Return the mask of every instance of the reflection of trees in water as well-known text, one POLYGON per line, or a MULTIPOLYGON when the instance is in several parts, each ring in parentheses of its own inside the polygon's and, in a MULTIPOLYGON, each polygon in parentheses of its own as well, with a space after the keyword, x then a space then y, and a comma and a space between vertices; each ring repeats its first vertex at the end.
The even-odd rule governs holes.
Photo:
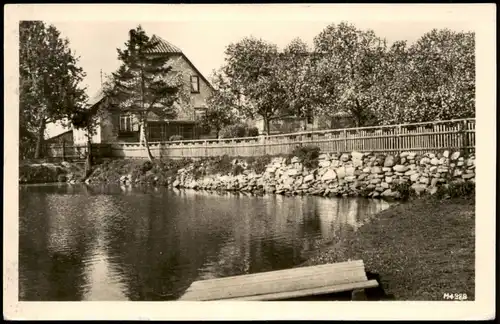
POLYGON ((143 280, 142 273, 139 268, 144 257, 147 256, 147 243, 149 228, 149 221, 150 197, 147 195, 123 195, 110 196, 113 202, 113 209, 108 209, 107 217, 103 225, 106 236, 105 242, 108 255, 110 268, 116 273, 124 287, 123 293, 131 300, 139 300, 144 293, 144 288, 137 283, 143 280))
POLYGON ((317 217, 307 212, 312 202, 304 200, 300 197, 292 197, 272 196, 270 197, 242 197, 242 199, 233 199, 232 209, 238 214, 232 227, 233 233, 218 252, 217 256, 209 260, 204 267, 204 279, 212 277, 220 277, 287 268, 302 262, 301 252, 303 241, 308 240, 312 233, 316 233, 319 227, 317 217))
MULTIPOLYGON (((84 296, 85 300, 121 300, 125 299, 126 286, 118 280, 122 278, 120 273, 113 267, 113 256, 109 254, 108 243, 109 238, 108 227, 109 221, 115 217, 118 207, 115 196, 99 194, 92 199, 84 212, 88 221, 87 228, 89 234, 93 237, 92 243, 88 248, 89 259, 85 271, 86 284, 84 296)), ((99 192, 93 192, 90 194, 95 194, 99 192)))
POLYGON ((43 194, 21 189, 19 195, 19 300, 42 300, 47 299, 46 292, 49 289, 50 283, 47 276, 50 265, 50 259, 47 248, 49 228, 47 220, 48 214, 47 202, 43 194))
POLYGON ((233 214, 232 222, 226 224, 227 228, 230 232, 225 236, 229 238, 219 246, 218 250, 215 255, 211 256, 203 266, 202 271, 201 279, 205 279, 217 277, 223 277, 248 273, 251 267, 251 250, 252 222, 253 210, 248 207, 250 201, 252 201, 252 197, 244 196, 234 196, 230 201, 230 209, 233 214))
POLYGON ((330 241, 336 237, 344 236, 346 231, 355 230, 361 226, 364 220, 389 207, 389 203, 381 200, 358 198, 340 198, 336 199, 326 198, 318 198, 316 201, 316 213, 320 219, 322 239, 325 241, 330 241))
POLYGON ((22 300, 51 300, 55 301, 78 300, 82 298, 82 287, 84 283, 83 272, 88 242, 84 226, 78 211, 86 205, 86 196, 75 196, 70 202, 65 196, 32 192, 29 196, 23 197, 20 202, 22 206, 20 214, 19 247, 19 255, 20 295, 22 300))
POLYGON ((206 255, 215 254, 221 240, 217 216, 212 214, 204 215, 204 207, 210 211, 210 207, 203 198, 191 197, 186 200, 167 192, 160 196, 148 195, 133 195, 127 196, 124 202, 120 204, 120 211, 116 213, 116 217, 108 224, 108 247, 115 269, 120 272, 128 287, 128 299, 133 300, 165 300, 177 298, 198 275, 198 270, 203 265, 206 255))

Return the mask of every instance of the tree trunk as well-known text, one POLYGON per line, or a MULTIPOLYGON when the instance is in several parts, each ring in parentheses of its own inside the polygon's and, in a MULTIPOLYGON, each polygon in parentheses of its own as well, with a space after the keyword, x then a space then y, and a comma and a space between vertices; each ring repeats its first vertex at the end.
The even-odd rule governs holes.
POLYGON ((46 125, 45 120, 43 117, 40 122, 39 128, 37 136, 37 139, 35 153, 34 159, 39 159, 42 155, 42 151, 44 139, 44 134, 46 125))
POLYGON ((151 161, 154 159, 151 153, 148 141, 146 134, 146 127, 147 125, 145 120, 144 117, 141 121, 141 126, 140 124, 141 132, 140 130, 141 135, 140 135, 142 140, 141 141, 141 145, 144 144, 147 154, 149 161, 151 161))
POLYGON ((89 135, 87 138, 87 153, 85 167, 85 178, 89 177, 91 173, 92 169, 92 148, 91 139, 89 135))
POLYGON ((358 98, 355 99, 356 107, 357 108, 354 114, 356 128, 358 127, 362 127, 364 123, 363 117, 364 113, 364 112, 358 98))
POLYGON ((264 130, 267 136, 271 135, 270 134, 270 121, 267 117, 263 117, 264 123, 264 130))

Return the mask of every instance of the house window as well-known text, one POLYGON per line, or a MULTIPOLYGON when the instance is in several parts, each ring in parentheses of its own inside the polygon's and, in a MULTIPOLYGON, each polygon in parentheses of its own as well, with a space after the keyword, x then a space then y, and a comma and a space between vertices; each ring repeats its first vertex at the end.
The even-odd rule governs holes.
POLYGON ((206 108, 195 108, 195 120, 199 120, 203 119, 203 118, 206 114, 206 108))
POLYGON ((122 114, 124 115, 120 115, 120 132, 132 132, 133 130, 133 116, 130 114, 122 114))
POLYGON ((199 77, 197 76, 191 76, 191 92, 194 93, 199 93, 199 77))
POLYGON ((187 124, 180 124, 179 127, 179 132, 183 139, 191 139, 193 138, 194 126, 195 125, 187 124))

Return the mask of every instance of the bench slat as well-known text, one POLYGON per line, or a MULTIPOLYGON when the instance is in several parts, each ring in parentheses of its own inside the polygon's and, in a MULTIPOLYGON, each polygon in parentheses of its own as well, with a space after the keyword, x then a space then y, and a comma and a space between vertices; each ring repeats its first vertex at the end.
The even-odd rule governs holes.
POLYGON ((378 286, 378 282, 374 280, 360 282, 329 286, 316 288, 306 289, 296 291, 270 294, 249 296, 233 298, 223 299, 225 301, 235 301, 239 300, 244 301, 265 301, 280 300, 301 297, 318 295, 348 291, 358 289, 374 288, 378 286))

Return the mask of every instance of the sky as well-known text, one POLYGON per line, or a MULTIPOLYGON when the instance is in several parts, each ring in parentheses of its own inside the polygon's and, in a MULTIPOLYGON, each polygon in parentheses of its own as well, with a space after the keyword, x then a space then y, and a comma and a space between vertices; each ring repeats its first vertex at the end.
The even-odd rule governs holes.
MULTIPOLYGON (((464 18, 463 13, 458 19, 438 19, 428 15, 423 19, 398 19, 397 13, 391 18, 380 19, 375 13, 371 19, 369 13, 362 15, 340 16, 317 15, 320 19, 296 19, 291 16, 289 20, 282 16, 278 19, 267 18, 263 19, 249 17, 239 20, 231 16, 223 16, 218 19, 166 19, 162 22, 159 18, 137 19, 120 19, 114 20, 108 16, 103 20, 85 18, 81 20, 55 17, 43 20, 54 25, 61 33, 62 37, 68 38, 71 48, 79 58, 79 63, 87 75, 84 82, 90 98, 99 90, 101 79, 101 69, 104 76, 118 69, 117 48, 123 48, 128 36, 128 31, 140 24, 149 36, 155 34, 179 47, 204 76, 210 79, 211 72, 224 64, 224 50, 231 43, 236 42, 247 36, 254 36, 276 44, 279 48, 283 48, 293 39, 299 37, 312 47, 314 37, 330 24, 346 21, 363 30, 372 29, 380 37, 386 39, 389 45, 396 40, 405 40, 411 43, 433 28, 447 28, 457 31, 474 31, 474 23, 464 18)), ((54 134, 51 126, 49 130, 50 136, 54 134)), ((60 127, 55 133, 61 133, 60 127)))

